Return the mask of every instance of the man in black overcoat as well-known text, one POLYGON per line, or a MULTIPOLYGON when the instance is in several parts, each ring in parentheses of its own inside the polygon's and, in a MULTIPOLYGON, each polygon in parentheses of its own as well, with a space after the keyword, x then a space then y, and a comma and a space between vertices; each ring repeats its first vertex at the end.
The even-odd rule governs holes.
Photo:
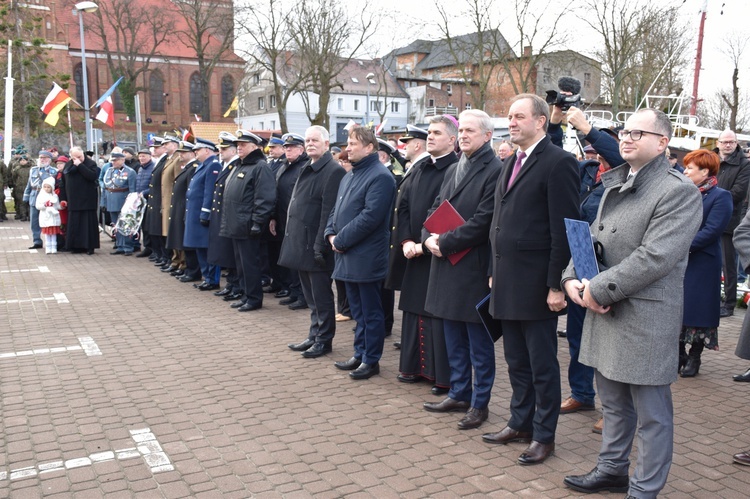
POLYGON ((451 373, 449 395, 441 402, 424 404, 425 410, 433 412, 466 412, 457 425, 461 430, 479 427, 489 416, 488 406, 495 375, 495 358, 493 341, 482 325, 475 307, 488 293, 487 271, 489 264, 489 247, 488 236, 494 203, 495 185, 502 166, 490 145, 494 126, 490 117, 481 110, 466 110, 459 117, 459 145, 463 156, 446 173, 438 196, 431 207, 432 212, 447 199, 465 221, 461 226, 441 234, 423 233, 423 245, 432 255, 425 310, 433 316, 442 318, 446 345, 451 373), (470 250, 453 265, 446 257, 465 250, 470 250))
POLYGON ((305 149, 310 161, 306 162, 301 169, 291 195, 279 261, 280 265, 290 268, 294 272, 298 272, 302 290, 307 303, 311 310, 311 323, 307 340, 287 345, 290 349, 302 352, 302 356, 308 358, 320 357, 332 351, 332 341, 335 334, 335 308, 331 276, 334 265, 333 253, 324 236, 328 216, 335 203, 339 185, 345 171, 333 158, 329 150, 329 133, 323 126, 311 126, 305 133, 305 149))
POLYGON ((554 451, 555 434, 561 403, 560 371, 557 356, 556 322, 567 306, 564 293, 560 288, 562 273, 570 258, 563 218, 578 219, 580 178, 576 158, 551 142, 546 133, 549 120, 549 107, 543 99, 533 94, 521 94, 514 99, 509 114, 511 139, 518 147, 517 153, 506 160, 503 174, 497 184, 490 239, 492 246, 492 295, 489 309, 493 317, 502 321, 504 352, 513 392, 510 405, 511 418, 504 430, 483 437, 486 442, 504 444, 515 441, 532 442, 517 461, 525 465, 541 463, 554 451))

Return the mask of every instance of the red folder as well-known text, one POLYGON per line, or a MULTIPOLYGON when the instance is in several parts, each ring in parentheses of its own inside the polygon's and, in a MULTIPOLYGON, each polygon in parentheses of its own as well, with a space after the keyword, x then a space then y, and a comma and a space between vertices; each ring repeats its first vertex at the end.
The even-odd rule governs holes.
MULTIPOLYGON (((423 225, 430 233, 442 234, 461 226, 466 222, 460 214, 459 214, 448 200, 444 200, 439 206, 425 221, 423 225)), ((452 265, 456 265, 472 248, 468 248, 458 252, 447 256, 448 259, 452 265)))

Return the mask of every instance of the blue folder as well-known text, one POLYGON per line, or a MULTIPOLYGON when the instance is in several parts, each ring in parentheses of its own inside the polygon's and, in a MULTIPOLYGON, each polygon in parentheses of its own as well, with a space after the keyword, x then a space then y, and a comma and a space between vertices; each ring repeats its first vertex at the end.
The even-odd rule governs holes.
POLYGON ((599 273, 599 269, 589 225, 587 222, 565 218, 566 232, 569 246, 577 277, 580 280, 585 279, 589 280, 599 273))

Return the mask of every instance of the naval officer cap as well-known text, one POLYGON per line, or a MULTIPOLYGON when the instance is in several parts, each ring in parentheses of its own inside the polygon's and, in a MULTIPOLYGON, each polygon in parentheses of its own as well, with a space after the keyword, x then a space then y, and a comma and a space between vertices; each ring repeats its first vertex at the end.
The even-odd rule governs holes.
POLYGON ((237 142, 253 143, 259 146, 263 144, 264 140, 260 137, 256 135, 249 131, 243 129, 239 129, 235 134, 237 138, 237 142))
POLYGON ((283 146, 284 144, 282 137, 276 134, 272 134, 268 142, 269 146, 283 146))
POLYGON ((177 151, 180 152, 193 152, 194 148, 193 144, 187 141, 180 141, 177 151))
POLYGON ((282 136, 283 145, 286 146, 296 146, 294 145, 304 146, 305 142, 304 137, 298 134, 292 133, 287 133, 282 136))
POLYGON ((217 152, 218 150, 215 143, 206 139, 196 137, 193 147, 194 150, 204 148, 208 149, 213 152, 217 152))
POLYGON ((237 137, 229 132, 223 131, 219 133, 219 140, 216 147, 223 149, 232 146, 236 146, 237 137))
POLYGON ((164 138, 158 136, 154 136, 152 140, 153 144, 155 147, 159 147, 163 145, 165 142, 164 138))
POLYGON ((165 134, 163 141, 164 143, 171 142, 178 144, 180 143, 180 139, 177 136, 165 134))
POLYGON ((413 139, 417 139, 426 140, 428 135, 427 131, 412 125, 407 125, 406 130, 406 135, 399 138, 399 142, 405 143, 413 139))
POLYGON ((388 153, 386 154, 392 155, 396 153, 396 149, 393 145, 382 139, 378 138, 379 150, 388 153))

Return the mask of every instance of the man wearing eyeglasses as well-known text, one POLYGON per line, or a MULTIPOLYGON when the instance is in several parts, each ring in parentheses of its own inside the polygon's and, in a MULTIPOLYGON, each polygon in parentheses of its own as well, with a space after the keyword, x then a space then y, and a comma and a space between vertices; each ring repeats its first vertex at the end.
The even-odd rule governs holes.
POLYGON ((602 444, 596 467, 585 475, 566 476, 565 485, 579 492, 592 493, 604 491, 628 492, 628 497, 656 498, 666 482, 671 464, 673 448, 673 410, 670 386, 677 379, 678 339, 682 321, 683 283, 690 245, 701 223, 702 204, 699 192, 687 178, 671 167, 664 153, 672 132, 671 121, 662 111, 643 108, 631 116, 620 133, 620 153, 626 164, 603 173, 601 179, 606 189, 595 221, 591 226, 592 235, 603 245, 602 271, 590 280, 578 279, 572 261, 563 273, 563 285, 569 299, 586 309, 579 361, 594 368, 604 419, 602 444), (628 477, 629 459, 636 431, 638 439, 638 460, 632 477, 628 477))
POLYGON ((744 155, 737 141, 736 134, 730 130, 726 130, 721 133, 717 142, 717 147, 721 162, 718 178, 718 187, 730 191, 733 199, 733 212, 729 224, 721 236, 722 256, 722 269, 724 281, 725 300, 720 315, 724 317, 732 316, 737 300, 736 292, 737 288, 737 271, 736 254, 732 240, 733 232, 739 224, 742 217, 742 207, 747 195, 750 182, 750 162, 744 155))

